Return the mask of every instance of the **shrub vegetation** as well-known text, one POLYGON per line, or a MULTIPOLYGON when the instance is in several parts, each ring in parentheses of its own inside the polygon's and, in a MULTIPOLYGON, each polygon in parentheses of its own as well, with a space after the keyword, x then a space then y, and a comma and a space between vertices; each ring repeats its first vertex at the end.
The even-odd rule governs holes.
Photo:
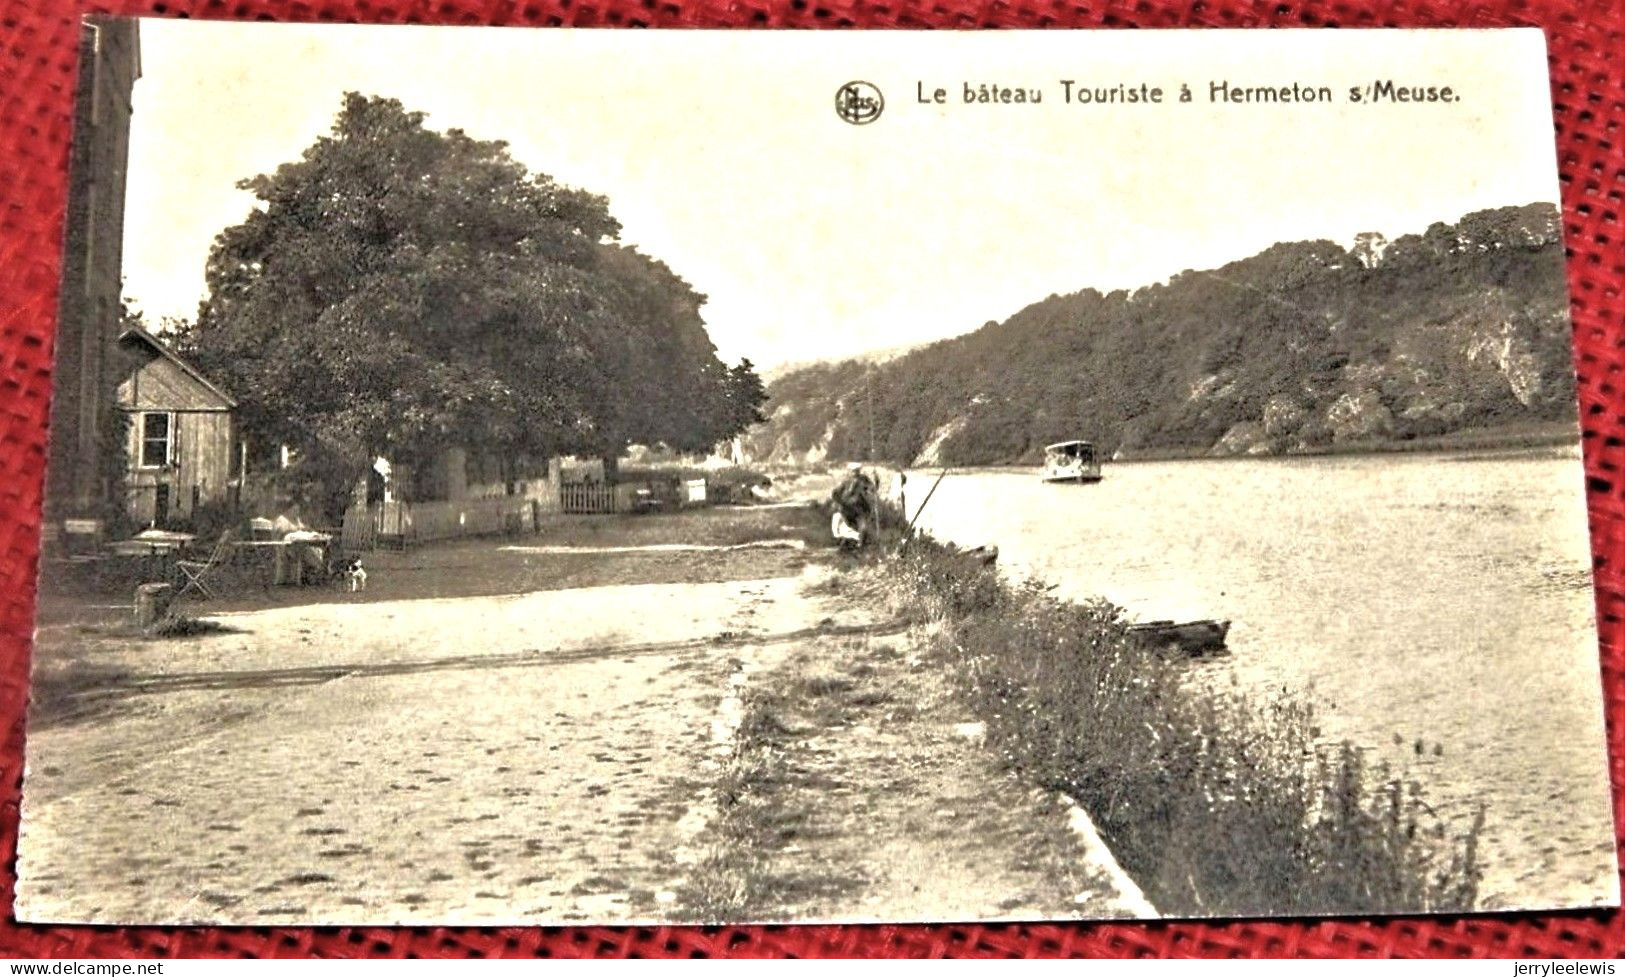
POLYGON ((1308 701, 1287 695, 1258 696, 1130 639, 1121 610, 1103 600, 1077 604, 1056 599, 1040 586, 1008 584, 982 562, 925 537, 914 537, 877 567, 896 610, 932 627, 934 651, 988 730, 988 742, 1011 765, 1043 786, 1068 793, 1089 811, 1121 862, 1162 912, 1174 915, 1284 915, 1460 911, 1473 909, 1480 874, 1477 847, 1483 814, 1463 833, 1453 833, 1426 802, 1420 785, 1367 758, 1354 744, 1325 742, 1308 701))

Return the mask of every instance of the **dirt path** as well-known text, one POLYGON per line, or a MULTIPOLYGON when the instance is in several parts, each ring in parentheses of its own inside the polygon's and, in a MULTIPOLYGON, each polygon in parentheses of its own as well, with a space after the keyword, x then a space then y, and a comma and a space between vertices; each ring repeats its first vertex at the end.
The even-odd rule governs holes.
MULTIPOLYGON (((619 584, 708 583, 780 576, 798 571, 800 548, 816 549, 826 544, 827 520, 818 510, 798 505, 786 507, 707 508, 650 516, 561 516, 549 518, 535 534, 453 541, 364 554, 369 579, 364 593, 346 593, 340 580, 317 586, 272 586, 263 566, 232 566, 214 581, 221 598, 196 605, 196 614, 314 605, 358 606, 392 601, 528 594, 541 591, 605 587, 619 584)), ((39 621, 44 625, 112 625, 126 618, 136 578, 108 582, 97 591, 61 590, 62 580, 48 580, 40 596, 39 621)))
POLYGON ((659 881, 670 873, 675 826, 697 791, 716 706, 737 663, 784 655, 788 642, 761 639, 802 633, 830 617, 799 596, 797 577, 725 583, 596 588, 512 597, 375 604, 364 617, 322 604, 225 616, 240 633, 141 645, 142 682, 211 675, 218 681, 136 694, 141 702, 89 722, 47 728, 32 734, 18 909, 24 918, 132 922, 529 922, 651 918, 659 881), (300 668, 313 674, 307 683, 282 679, 300 668))
POLYGON ((733 753, 721 777, 716 814, 696 846, 707 854, 680 893, 687 913, 700 921, 898 921, 1020 920, 1151 917, 1155 912, 1091 831, 1073 829, 1073 819, 1088 819, 1060 796, 1035 789, 1005 771, 981 741, 979 724, 966 722, 943 676, 932 664, 912 657, 908 635, 822 637, 749 679, 733 753))
MULTIPOLYGON (((337 600, 218 613, 224 632, 182 639, 142 640, 65 624, 41 628, 35 671, 57 683, 51 707, 31 716, 17 908, 24 920, 114 923, 331 924, 632 922, 681 919, 962 919, 1124 915, 1135 903, 1067 825, 1068 811, 1010 779, 961 722, 941 676, 909 657, 908 637, 871 602, 843 593, 826 555, 750 544, 779 537, 781 515, 749 514, 742 530, 722 516, 689 521, 685 538, 660 537, 654 520, 581 532, 569 545, 606 548, 676 543, 744 548, 714 552, 697 580, 630 583, 624 561, 600 585, 482 594, 512 584, 487 567, 481 579, 435 578, 436 598, 337 600)), ((551 554, 501 552, 491 561, 557 583, 551 554)), ((477 547, 413 554, 418 567, 479 565, 477 547)))

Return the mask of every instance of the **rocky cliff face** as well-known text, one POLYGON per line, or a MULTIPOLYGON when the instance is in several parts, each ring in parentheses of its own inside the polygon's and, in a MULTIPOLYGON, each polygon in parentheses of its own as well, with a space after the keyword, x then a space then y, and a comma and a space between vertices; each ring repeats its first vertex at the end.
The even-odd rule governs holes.
POLYGON ((897 462, 964 464, 1033 460, 1043 443, 1075 437, 1089 438, 1117 457, 1168 450, 1227 455, 1278 454, 1373 444, 1574 417, 1574 383, 1559 223, 1554 207, 1534 205, 1476 213, 1391 242, 1364 234, 1352 252, 1326 241, 1283 244, 1216 270, 1183 272, 1160 286, 1105 295, 1092 291, 1052 297, 970 334, 933 345, 884 364, 838 364, 789 373, 769 387, 776 413, 751 439, 758 456, 790 461, 816 449, 834 458, 867 458, 871 421, 878 455, 897 462))
POLYGON ((960 415, 949 420, 934 431, 929 441, 910 461, 912 467, 927 467, 945 464, 943 446, 951 439, 962 431, 969 421, 968 415, 960 415))
POLYGON ((1298 390, 1269 397, 1256 418, 1234 424, 1210 451, 1216 455, 1302 452, 1323 447, 1442 435, 1458 429, 1510 421, 1551 419, 1571 412, 1574 392, 1566 310, 1554 302, 1520 304, 1513 295, 1480 296, 1462 313, 1444 321, 1418 324, 1395 331, 1393 346, 1384 357, 1345 365, 1329 380, 1308 380, 1298 390))

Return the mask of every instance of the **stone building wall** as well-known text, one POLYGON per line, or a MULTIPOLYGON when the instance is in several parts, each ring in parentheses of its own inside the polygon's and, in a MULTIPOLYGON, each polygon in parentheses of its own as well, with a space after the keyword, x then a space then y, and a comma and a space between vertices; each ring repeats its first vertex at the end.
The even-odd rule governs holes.
POLYGON ((95 18, 83 24, 75 99, 75 118, 59 305, 54 396, 51 416, 47 500, 48 518, 93 513, 112 497, 117 469, 105 456, 119 432, 107 431, 116 384, 115 347, 119 329, 125 190, 133 86, 140 73, 139 37, 135 20, 95 18))

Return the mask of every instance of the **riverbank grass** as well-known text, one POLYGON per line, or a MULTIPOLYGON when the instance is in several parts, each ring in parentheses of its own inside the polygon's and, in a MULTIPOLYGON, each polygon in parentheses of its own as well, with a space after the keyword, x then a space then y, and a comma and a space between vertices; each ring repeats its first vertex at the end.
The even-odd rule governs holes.
POLYGON ((930 628, 929 656, 950 676, 972 711, 987 724, 988 742, 1010 767, 1040 786, 1069 794, 1090 813, 1120 862, 1163 914, 1187 916, 1352 914, 1466 911, 1475 906, 1479 874, 1477 843, 1483 815, 1465 832, 1454 835, 1428 805, 1421 785, 1382 765, 1370 764, 1355 745, 1324 741, 1310 702, 1287 694, 1263 695, 1203 673, 1201 667, 1168 658, 1130 639, 1121 609, 1101 600, 1079 604, 1057 600, 1041 587, 1009 584, 980 560, 918 535, 873 561, 866 575, 894 611, 930 628))
POLYGON ((853 650, 868 646, 864 638, 817 643, 777 669, 772 684, 752 687, 741 697, 742 715, 730 752, 713 787, 717 810, 705 833, 703 853, 677 896, 684 921, 718 923, 795 917, 791 909, 837 900, 860 889, 865 880, 860 873, 825 863, 809 870, 782 856, 786 848, 796 843, 816 843, 819 833, 809 825, 809 813, 796 797, 841 789, 842 784, 803 755, 797 744, 818 733, 847 726, 856 712, 884 704, 890 697, 870 684, 873 669, 862 664, 848 673, 832 670, 827 658, 854 659, 853 650))

